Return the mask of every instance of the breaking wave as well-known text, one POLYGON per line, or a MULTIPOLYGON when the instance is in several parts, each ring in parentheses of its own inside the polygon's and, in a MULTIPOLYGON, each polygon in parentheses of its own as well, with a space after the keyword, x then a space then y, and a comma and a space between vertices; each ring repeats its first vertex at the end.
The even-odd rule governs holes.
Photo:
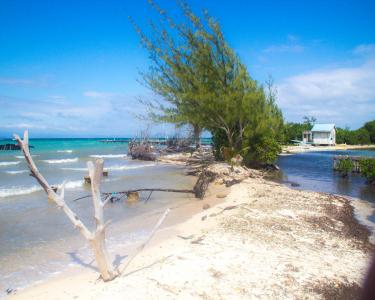
MULTIPOLYGON (((23 159, 25 157, 22 155, 16 155, 15 158, 19 159, 23 159)), ((32 157, 36 157, 40 155, 37 155, 33 154, 32 157)))
POLYGON ((68 159, 62 159, 48 160, 44 160, 42 161, 50 164, 57 164, 68 163, 77 162, 78 160, 77 156, 76 158, 68 159))
POLYGON ((71 153, 74 151, 72 150, 59 150, 56 152, 61 153, 71 153))
MULTIPOLYGON (((79 187, 83 185, 83 180, 77 180, 75 181, 67 181, 65 184, 65 188, 67 189, 71 189, 79 187)), ((60 188, 62 185, 62 183, 58 185, 56 185, 60 188)))
POLYGON ((126 154, 108 154, 104 155, 90 155, 90 157, 95 158, 120 158, 125 157, 128 155, 126 154))
POLYGON ((0 162, 0 166, 6 166, 17 165, 21 162, 19 161, 15 162, 0 162))
POLYGON ((79 168, 80 167, 74 168, 75 167, 68 168, 70 167, 66 167, 64 168, 60 168, 63 170, 78 171, 88 171, 88 170, 87 166, 85 169, 85 167, 79 168))
POLYGON ((5 197, 21 195, 30 194, 34 192, 42 190, 41 186, 35 185, 31 187, 14 187, 2 189, 0 189, 0 198, 4 198, 5 197))
MULTIPOLYGON (((35 186, 27 187, 15 187, 0 189, 0 198, 4 198, 6 197, 24 195, 33 193, 39 191, 43 190, 42 189, 39 185, 33 185, 35 186)), ((72 189, 83 186, 83 180, 77 180, 75 181, 67 181, 65 185, 66 190, 67 189, 72 189)), ((62 183, 57 185, 58 187, 62 187, 62 183)))
POLYGON ((128 170, 142 168, 147 167, 151 167, 157 165, 155 164, 145 164, 141 165, 137 165, 133 166, 125 165, 118 165, 107 167, 104 169, 111 170, 128 170))
POLYGON ((14 171, 5 171, 5 173, 13 175, 18 174, 27 173, 30 171, 26 170, 18 170, 14 171))

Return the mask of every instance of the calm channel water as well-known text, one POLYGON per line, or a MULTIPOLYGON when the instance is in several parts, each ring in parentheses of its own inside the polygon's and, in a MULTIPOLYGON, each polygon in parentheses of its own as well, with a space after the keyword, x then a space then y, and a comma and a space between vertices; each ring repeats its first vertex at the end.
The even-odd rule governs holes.
POLYGON ((289 184, 294 183, 300 185, 295 188, 306 190, 310 190, 345 195, 375 203, 375 186, 366 184, 366 180, 357 174, 353 174, 347 178, 342 178, 338 173, 333 171, 333 156, 338 155, 363 156, 375 157, 375 150, 348 150, 346 151, 331 151, 309 152, 290 155, 284 155, 280 156, 277 163, 281 170, 279 180, 289 184))

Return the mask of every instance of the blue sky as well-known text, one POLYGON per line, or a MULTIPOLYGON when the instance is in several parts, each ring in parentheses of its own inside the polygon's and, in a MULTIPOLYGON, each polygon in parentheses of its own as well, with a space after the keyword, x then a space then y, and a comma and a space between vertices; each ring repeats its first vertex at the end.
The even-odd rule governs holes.
MULTIPOLYGON (((147 54, 140 46, 139 39, 127 17, 131 16, 142 28, 148 29, 148 19, 156 17, 145 0, 133 1, 34 1, 0 0, 0 137, 8 137, 14 132, 20 132, 28 128, 32 137, 62 137, 131 136, 146 128, 147 124, 135 117, 145 109, 136 102, 138 97, 152 97, 151 93, 137 81, 140 71, 147 70, 148 63, 147 54)), ((220 21, 227 40, 246 64, 252 77, 262 82, 272 74, 278 89, 278 102, 287 121, 301 121, 304 115, 313 115, 321 122, 333 122, 340 126, 348 126, 354 129, 360 127, 364 122, 375 118, 375 1, 249 1, 190 0, 189 3, 197 13, 205 8, 220 21)), ((179 13, 173 0, 156 1, 178 18, 179 13)), ((163 125, 154 127, 153 134, 163 134, 172 132, 172 126, 163 125)))

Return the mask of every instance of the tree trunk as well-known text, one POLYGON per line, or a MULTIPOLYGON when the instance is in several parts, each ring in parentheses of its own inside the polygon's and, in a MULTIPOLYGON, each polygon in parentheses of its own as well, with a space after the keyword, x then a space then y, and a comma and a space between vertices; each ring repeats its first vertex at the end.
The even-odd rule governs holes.
POLYGON ((193 135, 195 146, 196 144, 196 149, 199 149, 201 145, 200 139, 201 131, 202 131, 200 126, 193 124, 193 135))

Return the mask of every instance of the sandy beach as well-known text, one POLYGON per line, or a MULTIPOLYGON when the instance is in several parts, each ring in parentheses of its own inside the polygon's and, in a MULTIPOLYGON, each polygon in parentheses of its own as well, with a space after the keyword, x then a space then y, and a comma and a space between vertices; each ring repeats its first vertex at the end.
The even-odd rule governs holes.
POLYGON ((282 149, 282 154, 280 155, 287 154, 292 154, 305 152, 320 151, 327 151, 348 150, 362 150, 375 149, 375 145, 355 145, 337 144, 339 145, 331 146, 317 146, 307 145, 287 146, 283 146, 282 149))
MULTIPOLYGON (((224 183, 230 177, 235 178, 245 170, 236 167, 233 172, 222 163, 217 169, 220 176, 211 184, 205 200, 195 200, 173 208, 166 221, 146 249, 137 256, 122 276, 106 284, 98 279, 98 273, 91 269, 74 274, 64 273, 47 281, 13 293, 8 299, 217 299, 344 299, 354 299, 358 297, 374 248, 370 241, 370 231, 356 220, 355 215, 367 214, 372 208, 362 202, 355 210, 347 198, 320 193, 294 190, 280 184, 263 179, 257 171, 247 170, 250 176, 240 183, 227 188, 224 183)), ((132 249, 127 249, 117 255, 127 256, 132 249)), ((155 214, 148 220, 153 223, 160 216, 155 214)))

